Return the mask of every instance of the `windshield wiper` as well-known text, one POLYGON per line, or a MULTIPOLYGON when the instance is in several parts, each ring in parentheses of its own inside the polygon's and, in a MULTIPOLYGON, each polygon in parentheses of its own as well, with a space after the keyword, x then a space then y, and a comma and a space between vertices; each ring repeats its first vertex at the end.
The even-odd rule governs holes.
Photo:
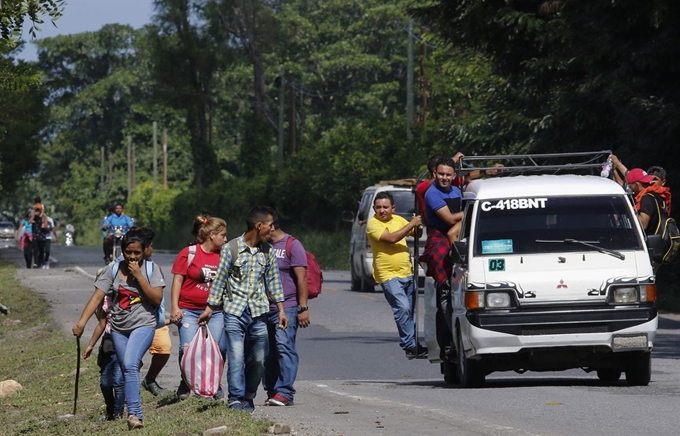
POLYGON ((621 260, 625 260, 625 255, 618 251, 608 249, 594 245, 592 244, 599 244, 599 241, 582 241, 574 239, 552 240, 542 240, 538 239, 534 241, 537 243, 567 243, 578 244, 593 248, 599 252, 602 253, 608 254, 621 260))

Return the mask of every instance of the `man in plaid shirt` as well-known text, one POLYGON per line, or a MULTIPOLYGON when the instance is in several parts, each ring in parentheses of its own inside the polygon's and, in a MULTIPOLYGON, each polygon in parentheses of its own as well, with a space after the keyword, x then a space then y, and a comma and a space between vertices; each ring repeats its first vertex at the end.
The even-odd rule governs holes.
POLYGON ((209 295, 206 309, 198 318, 198 324, 205 324, 210 318, 214 310, 224 310, 224 329, 227 340, 228 378, 228 408, 254 412, 254 399, 264 371, 264 363, 268 346, 268 334, 266 322, 266 315, 269 310, 270 301, 275 303, 279 312, 279 328, 284 329, 288 328, 288 319, 283 308, 284 294, 275 255, 268 241, 273 228, 273 217, 269 208, 255 205, 246 216, 247 232, 236 239, 236 256, 232 256, 233 240, 222 247, 216 276, 209 295))

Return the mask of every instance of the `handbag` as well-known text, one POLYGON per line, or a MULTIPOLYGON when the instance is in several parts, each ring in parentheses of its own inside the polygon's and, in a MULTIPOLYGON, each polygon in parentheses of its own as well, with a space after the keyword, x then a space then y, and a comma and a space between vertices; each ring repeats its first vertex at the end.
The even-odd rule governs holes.
POLYGON ((218 343, 212 336, 209 329, 205 326, 201 326, 185 351, 181 361, 181 368, 184 380, 186 384, 196 395, 207 398, 211 398, 216 394, 219 389, 224 364, 218 343))

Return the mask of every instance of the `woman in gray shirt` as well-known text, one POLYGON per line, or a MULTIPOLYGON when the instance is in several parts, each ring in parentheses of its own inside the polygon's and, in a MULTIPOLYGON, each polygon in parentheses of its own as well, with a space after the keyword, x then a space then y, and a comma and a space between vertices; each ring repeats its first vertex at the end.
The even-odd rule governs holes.
POLYGON ((153 264, 151 277, 147 278, 145 272, 146 268, 143 263, 143 254, 147 244, 142 230, 132 229, 124 236, 121 244, 124 259, 116 269, 118 273, 113 277, 113 263, 109 264, 99 276, 95 283, 95 291, 86 306, 79 320, 72 330, 75 336, 80 337, 87 322, 107 294, 113 302, 111 309, 111 336, 124 376, 126 402, 128 410, 128 428, 134 429, 143 427, 140 391, 140 369, 143 356, 150 346, 155 332, 157 311, 162 299, 165 285, 159 266, 153 264))

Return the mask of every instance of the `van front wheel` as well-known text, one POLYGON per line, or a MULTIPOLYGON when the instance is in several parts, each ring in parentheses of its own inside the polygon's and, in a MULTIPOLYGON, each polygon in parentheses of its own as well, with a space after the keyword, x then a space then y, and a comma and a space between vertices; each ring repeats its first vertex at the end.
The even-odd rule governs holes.
POLYGON ((457 330, 457 356, 458 360, 457 365, 459 383, 462 388, 478 388, 484 386, 485 374, 481 362, 467 358, 464 351, 461 330, 457 330))
POLYGON ((648 385, 651 379, 651 352, 644 352, 642 353, 631 353, 628 360, 625 372, 628 385, 635 386, 644 386, 648 385))
POLYGON ((351 286, 351 290, 356 291, 360 291, 361 289, 361 278, 356 275, 354 268, 354 263, 353 259, 350 259, 350 266, 351 286))

